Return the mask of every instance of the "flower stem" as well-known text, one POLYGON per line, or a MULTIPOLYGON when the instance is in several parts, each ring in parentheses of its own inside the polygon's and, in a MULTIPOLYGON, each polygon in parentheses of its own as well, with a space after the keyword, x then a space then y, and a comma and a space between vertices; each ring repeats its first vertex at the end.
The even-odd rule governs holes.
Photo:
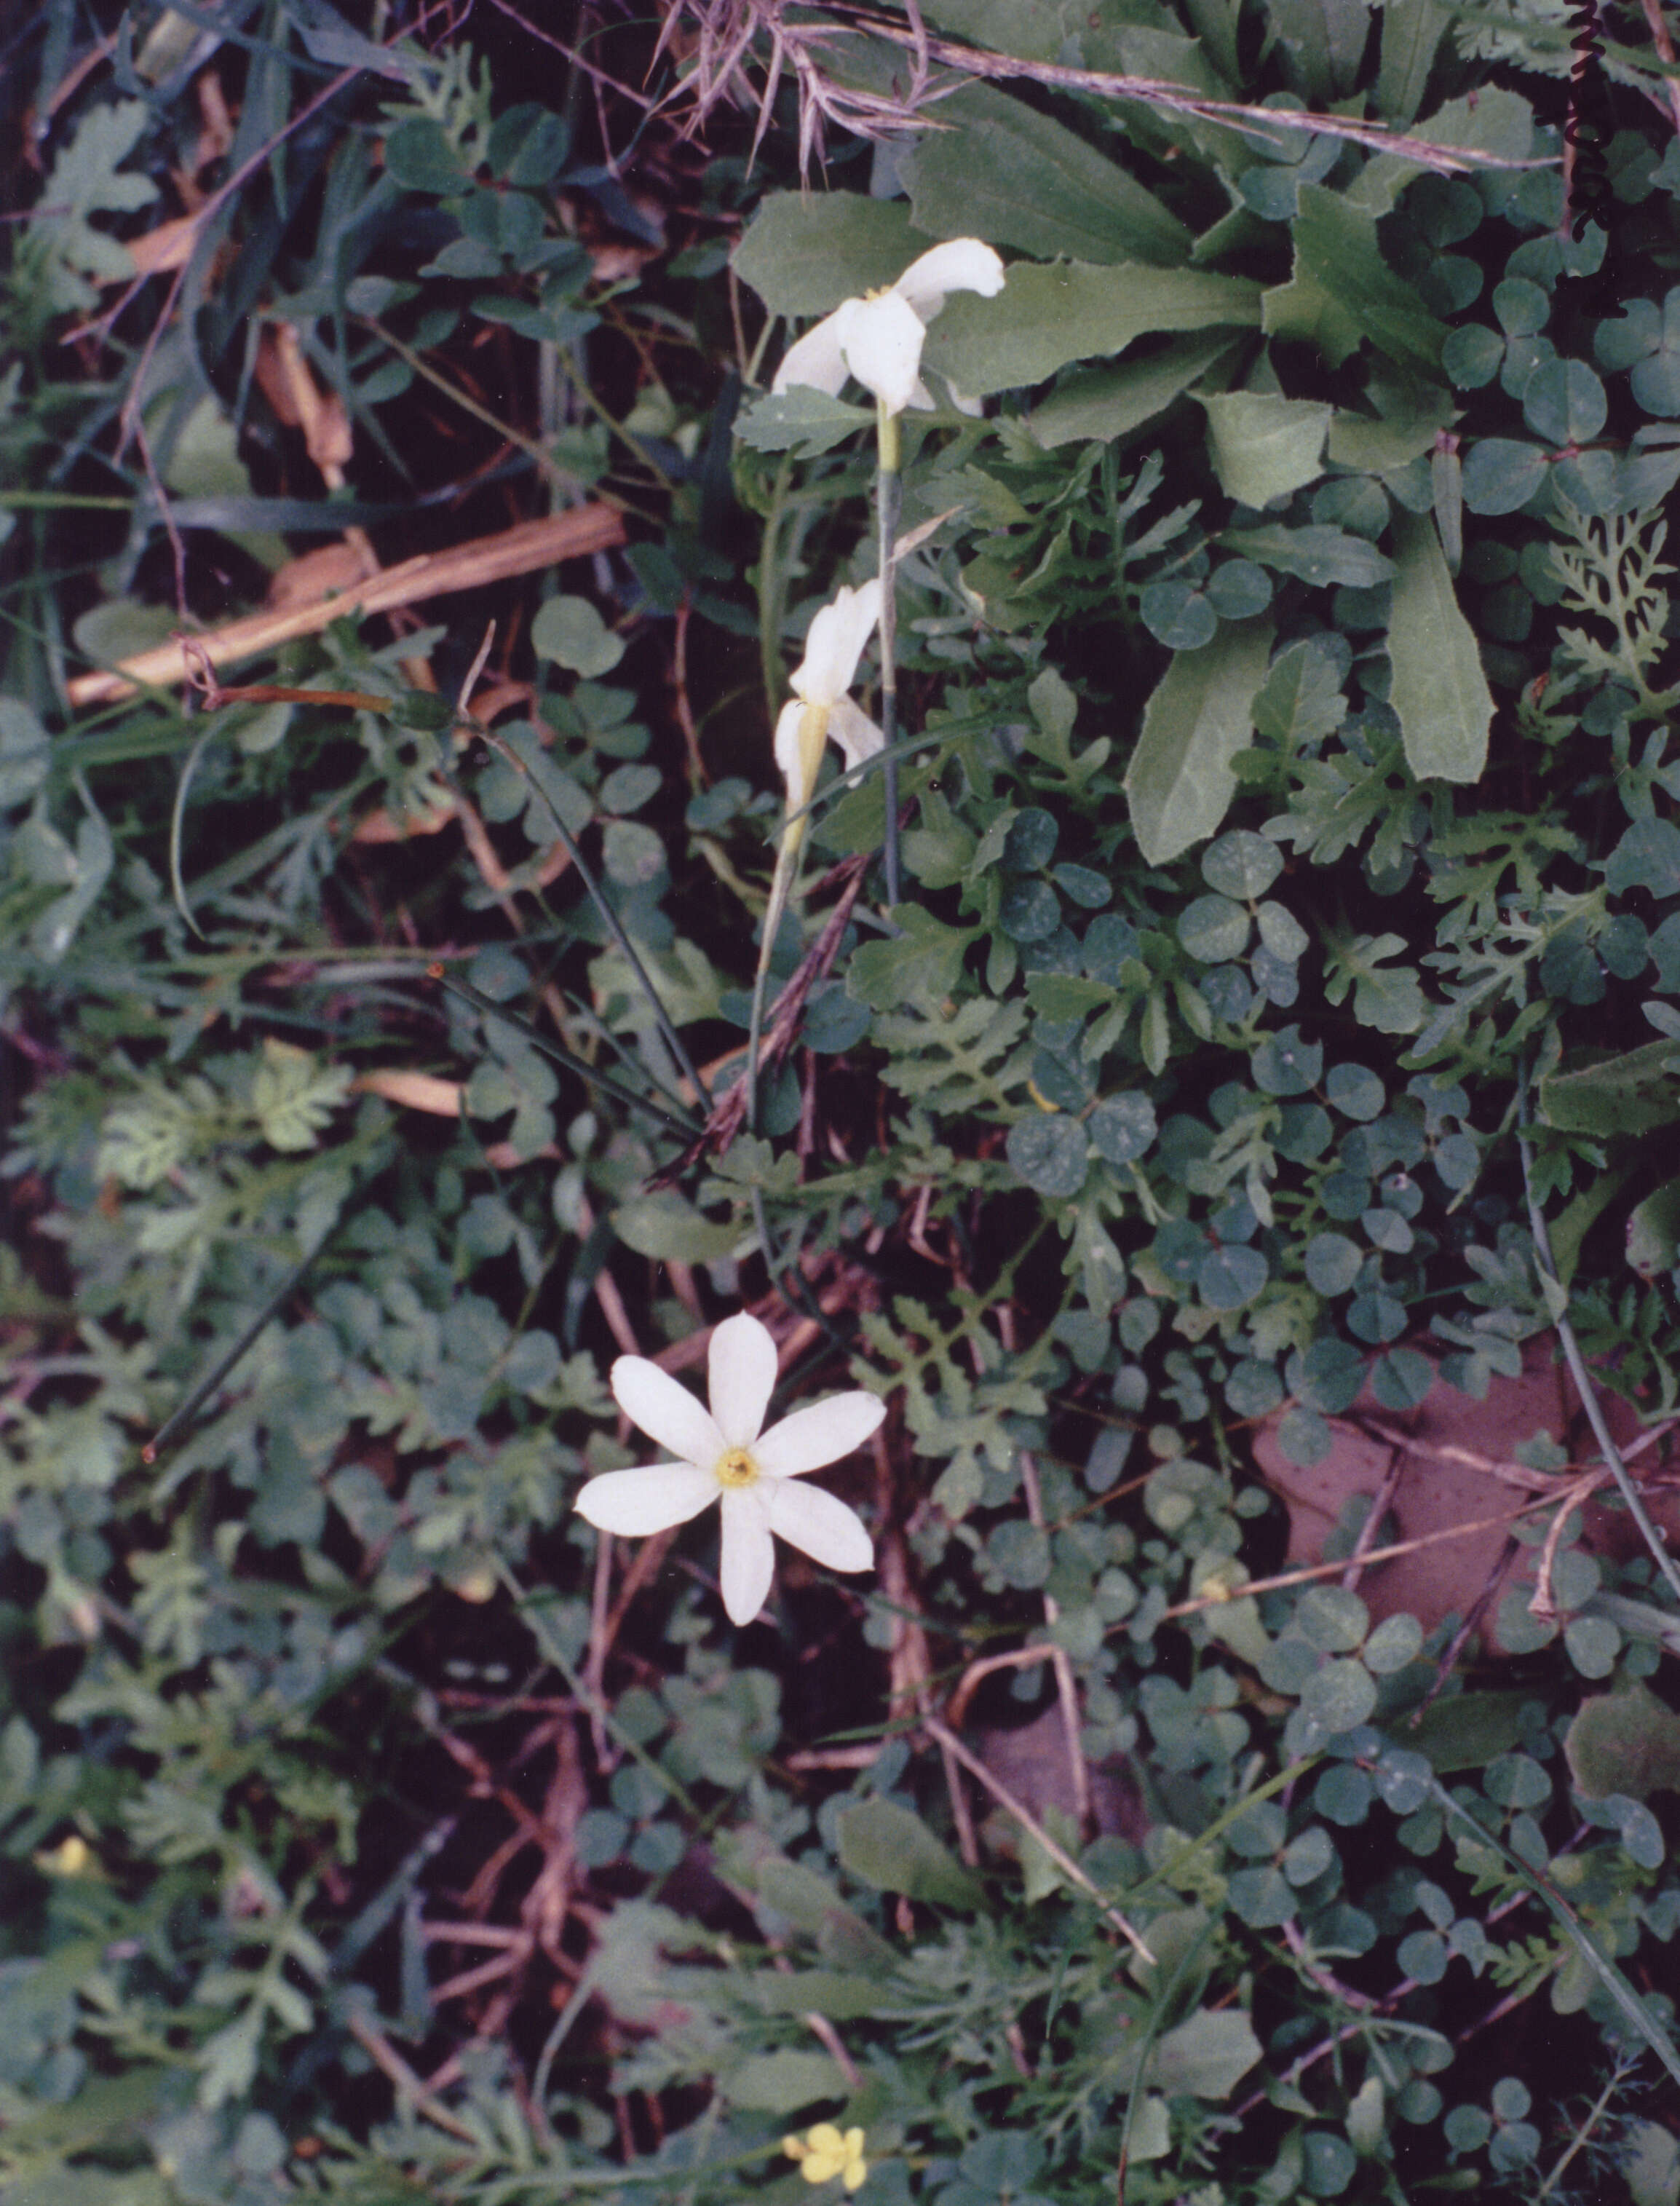
POLYGON ((902 504, 901 442, 899 417, 878 399, 878 570, 882 585, 879 626, 881 673, 880 724, 885 748, 883 772, 885 815, 884 849, 885 902, 890 911, 900 900, 897 760, 892 749, 897 738, 896 575, 894 553, 902 504))

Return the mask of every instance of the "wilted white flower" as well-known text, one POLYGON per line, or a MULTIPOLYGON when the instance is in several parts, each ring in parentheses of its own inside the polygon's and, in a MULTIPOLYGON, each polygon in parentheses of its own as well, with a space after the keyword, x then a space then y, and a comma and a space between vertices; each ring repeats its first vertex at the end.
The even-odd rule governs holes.
POLYGON ((934 403, 919 375, 926 325, 940 313, 950 291, 965 290, 994 297, 1004 285, 1004 265, 992 247, 974 238, 962 238, 939 244, 917 258, 888 290, 847 300, 789 348, 772 382, 776 392, 802 385, 837 396, 849 371, 894 415, 912 403, 926 408, 934 403))
POLYGON ((824 1489, 800 1483, 802 1475, 843 1458, 879 1429, 885 1405, 867 1392, 850 1392, 801 1410, 764 1432, 760 1428, 778 1371, 775 1343, 765 1325, 744 1312, 723 1322, 713 1332, 709 1351, 710 1411, 658 1366, 638 1356, 617 1358, 610 1374, 612 1392, 631 1421, 678 1458, 675 1463, 607 1472, 587 1482, 574 1505, 587 1520, 605 1531, 642 1537, 689 1520, 714 1500, 720 1502, 722 1523, 721 1583, 725 1610, 737 1626, 752 1622, 768 1596, 773 1576, 773 1533, 831 1570, 859 1572, 873 1565, 873 1541, 857 1514, 824 1489))
POLYGON ((789 812, 799 811, 812 797, 825 740, 831 735, 840 746, 849 769, 883 748, 883 732, 848 695, 861 653, 879 617, 882 585, 877 577, 855 589, 846 586, 812 619, 803 660, 789 678, 794 694, 778 717, 774 740, 775 757, 785 779, 789 812))

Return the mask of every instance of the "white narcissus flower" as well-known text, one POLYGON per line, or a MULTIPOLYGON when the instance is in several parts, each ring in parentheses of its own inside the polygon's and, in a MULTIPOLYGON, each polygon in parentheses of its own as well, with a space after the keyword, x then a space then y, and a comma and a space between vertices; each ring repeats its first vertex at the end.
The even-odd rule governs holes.
POLYGON ((786 783, 788 811, 795 813, 808 802, 813 791, 825 740, 831 735, 843 752, 849 769, 881 749, 884 740, 881 730, 848 695, 863 649, 879 617, 882 587, 878 577, 855 589, 846 586, 812 619, 803 660, 789 678, 794 695, 778 716, 774 741, 775 755, 786 783))
POLYGON ((1003 289, 1004 265, 992 247, 975 239, 964 237, 936 246, 914 261, 889 289, 864 297, 848 299, 792 346, 781 362, 771 387, 777 392, 801 385, 837 396, 849 371, 894 415, 911 403, 926 408, 934 403, 919 373, 926 325, 941 312, 949 292, 966 289, 990 298, 1003 289))
POLYGON ((765 1603, 773 1578, 773 1533, 830 1569, 854 1573, 873 1567, 873 1543, 855 1512, 825 1490, 800 1482, 806 1473, 838 1461, 873 1435, 885 1416, 885 1404, 866 1392, 848 1392, 798 1410, 766 1432, 760 1428, 777 1375, 777 1352, 768 1328, 744 1312, 716 1327, 709 1350, 710 1410, 658 1366, 640 1356, 622 1356, 613 1364, 610 1384, 621 1407, 634 1423, 678 1458, 673 1463, 608 1472, 589 1480, 574 1505, 584 1518, 605 1531, 642 1537, 689 1520, 715 1499, 722 1507, 721 1583, 725 1610, 737 1626, 752 1622, 765 1603))

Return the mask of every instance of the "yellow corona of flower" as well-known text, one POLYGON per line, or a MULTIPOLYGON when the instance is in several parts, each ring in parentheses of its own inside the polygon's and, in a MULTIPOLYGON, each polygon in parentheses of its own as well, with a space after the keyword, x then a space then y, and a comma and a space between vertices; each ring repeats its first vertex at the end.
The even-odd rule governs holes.
POLYGON ((856 2191, 867 2178, 867 2166, 863 2155, 865 2132, 861 2127, 851 2127, 843 2133, 833 2125, 824 2123, 811 2127, 803 2139, 791 2135, 783 2140, 783 2152, 800 2163, 801 2173, 807 2182, 818 2185, 838 2176, 848 2191, 856 2191))

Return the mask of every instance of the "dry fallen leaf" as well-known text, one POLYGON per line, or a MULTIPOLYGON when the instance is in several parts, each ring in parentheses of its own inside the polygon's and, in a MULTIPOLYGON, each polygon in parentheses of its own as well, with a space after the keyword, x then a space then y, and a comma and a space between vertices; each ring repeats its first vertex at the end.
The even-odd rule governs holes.
MULTIPOLYGON (((1494 1377, 1480 1403, 1439 1379, 1419 1407, 1406 1414, 1385 1410, 1367 1392, 1347 1416, 1329 1418, 1333 1445, 1320 1462, 1303 1468, 1287 1458, 1278 1437, 1282 1411, 1263 1421, 1254 1439, 1254 1460, 1290 1511, 1290 1562, 1314 1565, 1324 1560, 1326 1541, 1349 1499, 1378 1495, 1398 1454, 1402 1458, 1387 1510, 1402 1541, 1510 1515, 1537 1493, 1566 1490, 1570 1473, 1535 1474, 1516 1462, 1516 1447, 1540 1433, 1562 1444, 1577 1469, 1598 1460, 1572 1385, 1544 1339, 1529 1343, 1521 1380, 1494 1377)), ((1463 1617, 1481 1595, 1508 1536, 1497 1523, 1372 1567, 1359 1577, 1358 1591, 1375 1619, 1407 1611, 1429 1630, 1452 1611, 1463 1617)), ((1585 1505, 1582 1544, 1591 1551, 1621 1557, 1635 1553, 1640 1535, 1612 1499, 1596 1498, 1585 1505)), ((1498 1601, 1513 1584, 1533 1595, 1537 1549, 1524 1547, 1486 1613, 1482 1637, 1494 1651, 1504 1652, 1496 1631, 1498 1601)), ((1602 1399, 1613 1438, 1626 1446, 1642 1430, 1633 1407, 1606 1392, 1602 1399)), ((1680 1495, 1670 1493, 1648 1496, 1653 1516, 1671 1537, 1680 1537, 1680 1495)), ((1636 1475, 1645 1482, 1674 1459, 1661 1443, 1638 1455, 1636 1475)))

